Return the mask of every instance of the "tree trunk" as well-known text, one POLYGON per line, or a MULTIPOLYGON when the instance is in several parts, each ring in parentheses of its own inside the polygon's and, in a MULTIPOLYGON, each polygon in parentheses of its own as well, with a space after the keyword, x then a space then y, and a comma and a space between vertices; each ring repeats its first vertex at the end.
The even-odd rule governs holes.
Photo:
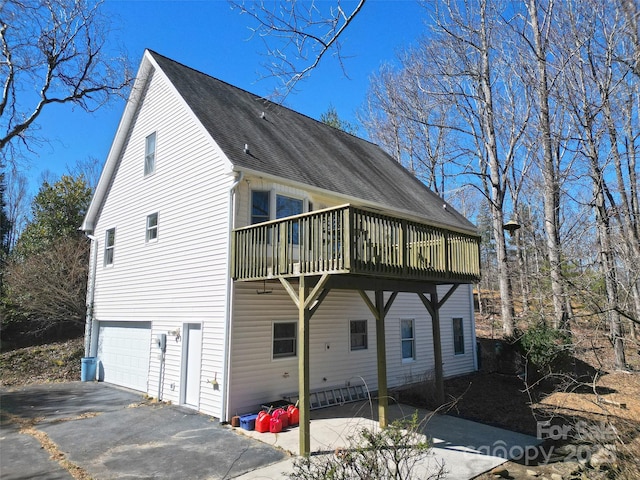
POLYGON ((538 9, 537 0, 528 0, 528 9, 534 40, 533 44, 537 65, 538 74, 537 83, 535 87, 538 95, 540 126, 542 137, 543 158, 542 173, 543 177, 544 215, 544 224, 546 235, 547 254, 549 262, 552 296, 555 314, 554 328, 566 329, 569 327, 569 313, 567 309, 568 303, 565 298, 565 289, 562 274, 562 265, 560 239, 559 216, 560 201, 559 196, 559 181, 553 152, 551 124, 549 109, 549 98, 550 94, 547 77, 547 68, 546 53, 538 20, 538 9))

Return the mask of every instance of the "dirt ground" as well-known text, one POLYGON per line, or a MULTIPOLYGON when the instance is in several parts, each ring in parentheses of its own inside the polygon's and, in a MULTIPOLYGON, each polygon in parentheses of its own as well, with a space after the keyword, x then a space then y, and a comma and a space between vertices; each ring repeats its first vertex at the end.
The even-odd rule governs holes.
POLYGON ((544 440, 537 453, 530 453, 478 478, 484 480, 495 478, 539 479, 640 479, 640 351, 637 343, 629 342, 626 349, 627 371, 615 371, 613 367, 612 350, 604 332, 596 331, 582 325, 572 325, 574 346, 570 362, 561 373, 548 379, 525 383, 522 368, 513 368, 513 353, 496 332, 500 330, 488 320, 481 317, 477 320, 477 334, 480 347, 480 371, 474 374, 445 380, 445 393, 448 400, 447 413, 484 423, 536 436, 544 440))

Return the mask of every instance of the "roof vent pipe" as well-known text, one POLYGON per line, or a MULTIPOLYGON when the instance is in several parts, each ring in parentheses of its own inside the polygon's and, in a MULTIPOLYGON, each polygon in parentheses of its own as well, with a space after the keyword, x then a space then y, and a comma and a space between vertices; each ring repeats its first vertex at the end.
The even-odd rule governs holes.
POLYGON ((260 115, 261 119, 266 119, 266 115, 264 111, 260 113, 262 114, 260 115))
POLYGON ((249 152, 249 146, 250 145, 246 144, 244 146, 244 153, 248 154, 249 152))

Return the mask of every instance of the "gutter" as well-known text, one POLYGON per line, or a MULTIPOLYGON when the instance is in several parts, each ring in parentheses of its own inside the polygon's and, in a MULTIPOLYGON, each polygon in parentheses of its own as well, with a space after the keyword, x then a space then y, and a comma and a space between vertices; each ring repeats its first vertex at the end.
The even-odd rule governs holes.
POLYGON ((230 354, 232 324, 233 302, 233 283, 230 270, 231 262, 231 236, 235 223, 236 189, 244 177, 244 172, 240 170, 229 190, 229 211, 228 232, 227 255, 227 285, 225 297, 226 310, 225 315, 226 315, 223 334, 224 336, 224 346, 223 369, 224 374, 221 413, 221 421, 226 421, 230 418, 227 411, 229 400, 231 363, 230 354))

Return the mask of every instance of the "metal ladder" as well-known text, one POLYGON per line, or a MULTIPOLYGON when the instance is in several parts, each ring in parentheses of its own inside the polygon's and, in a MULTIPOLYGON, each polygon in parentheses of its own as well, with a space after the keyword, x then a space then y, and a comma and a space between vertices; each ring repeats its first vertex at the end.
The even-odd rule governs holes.
POLYGON ((324 389, 316 390, 310 393, 309 399, 310 403, 310 408, 311 410, 367 399, 367 394, 363 385, 348 385, 350 386, 334 387, 324 389))

